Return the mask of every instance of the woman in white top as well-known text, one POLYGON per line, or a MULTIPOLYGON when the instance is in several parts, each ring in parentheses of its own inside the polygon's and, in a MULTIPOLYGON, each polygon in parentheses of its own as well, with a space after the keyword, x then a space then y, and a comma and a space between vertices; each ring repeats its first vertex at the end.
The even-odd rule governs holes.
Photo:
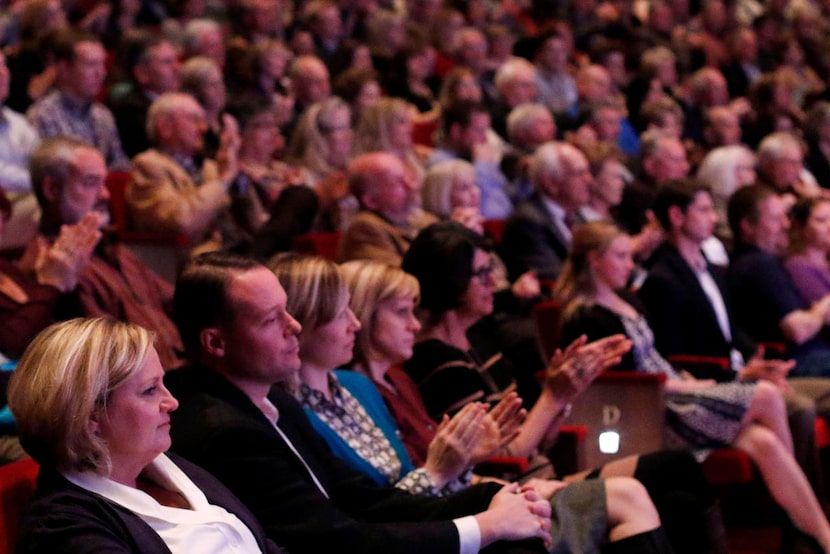
POLYGON ((163 384, 164 373, 153 345, 153 334, 138 326, 109 319, 76 319, 51 326, 41 333, 26 350, 9 385, 9 404, 17 418, 22 445, 41 466, 36 493, 22 521, 16 552, 241 552, 280 552, 265 536, 254 516, 215 478, 183 460, 163 454, 170 447, 170 413, 179 405, 163 384))

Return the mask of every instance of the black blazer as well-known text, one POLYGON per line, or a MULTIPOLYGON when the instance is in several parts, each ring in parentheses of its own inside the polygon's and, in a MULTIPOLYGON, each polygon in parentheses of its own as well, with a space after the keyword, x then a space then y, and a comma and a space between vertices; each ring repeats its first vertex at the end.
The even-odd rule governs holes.
MULTIPOLYGON (((708 263, 708 268, 724 299, 731 325, 732 341, 727 341, 718 325, 716 313, 692 269, 672 244, 664 243, 652 257, 652 264, 647 277, 638 294, 646 306, 646 316, 655 336, 655 345, 662 355, 683 354, 728 357, 733 346, 739 350, 747 357, 753 355, 754 343, 737 324, 732 314, 723 269, 708 263)), ((725 372, 721 377, 731 376, 731 372, 725 372)))
POLYGON ((538 192, 534 192, 528 199, 517 206, 513 214, 505 223, 501 250, 511 281, 530 270, 535 270, 541 279, 556 279, 568 254, 568 242, 558 229, 544 201, 538 192))
MULTIPOLYGON (((196 367, 167 373, 166 382, 181 404, 172 415, 173 449, 202 465, 225 483, 259 518, 268 536, 293 552, 316 553, 330 551, 396 553, 444 552, 456 554, 459 549, 458 533, 451 519, 480 512, 487 507, 498 486, 477 486, 447 498, 417 497, 390 487, 379 486, 335 457, 312 428, 300 406, 289 394, 273 391, 271 400, 280 412, 278 425, 302 457, 302 461, 289 447, 276 429, 243 392, 219 375, 204 367, 196 367), (303 461, 307 464, 328 494, 328 499, 314 483, 303 461)), ((542 544, 527 542, 528 546, 540 551, 542 544)))
MULTIPOLYGON (((41 467, 34 496, 20 523, 20 530, 15 553, 55 553, 77 554, 102 552, 165 553, 171 552, 159 535, 136 514, 94 493, 73 484, 49 467, 41 467)), ((238 517, 252 532, 263 552, 270 554, 284 552, 265 537, 265 533, 251 512, 217 480, 206 472, 175 455, 168 455, 203 492, 210 503, 224 508, 238 517)))

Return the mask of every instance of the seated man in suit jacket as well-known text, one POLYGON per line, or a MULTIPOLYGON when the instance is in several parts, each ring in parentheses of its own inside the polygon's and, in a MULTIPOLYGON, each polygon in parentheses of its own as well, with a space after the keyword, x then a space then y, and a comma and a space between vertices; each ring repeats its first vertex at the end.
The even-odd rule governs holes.
POLYGON ((132 180, 126 192, 126 203, 131 226, 138 231, 184 234, 188 237, 195 253, 221 249, 243 249, 249 239, 244 228, 257 228, 267 217, 253 188, 237 186, 239 139, 235 121, 228 114, 223 121, 225 125, 216 159, 202 158, 207 120, 204 110, 193 97, 183 93, 170 92, 161 95, 151 105, 147 116, 149 137, 156 146, 134 157, 131 174, 132 180), (239 225, 231 209, 232 202, 237 215, 251 225, 239 225))
POLYGON ((816 463, 814 423, 817 412, 825 418, 830 417, 830 380, 814 378, 786 378, 793 363, 776 360, 764 360, 754 355, 756 346, 734 318, 723 269, 708 262, 700 247, 711 236, 718 220, 710 192, 703 183, 693 180, 669 181, 659 188, 655 201, 654 214, 667 232, 667 242, 652 256, 649 274, 638 294, 647 306, 647 317, 655 335, 656 346, 663 355, 681 354, 722 357, 731 360, 731 370, 708 373, 697 377, 714 378, 720 381, 765 379, 779 385, 787 403, 789 422, 794 439, 796 458, 814 485, 818 484, 820 471, 816 463))
POLYGON ((530 161, 529 176, 536 191, 527 200, 518 205, 514 213, 507 221, 504 228, 502 252, 512 281, 528 271, 535 271, 540 279, 556 280, 561 270, 571 241, 571 228, 576 210, 589 201, 589 184, 592 179, 586 157, 573 146, 562 142, 548 142, 537 148, 530 161))
POLYGON ((420 230, 438 220, 433 215, 420 208, 416 202, 420 184, 409 173, 400 158, 387 152, 370 152, 354 159, 348 169, 349 190, 359 202, 360 210, 352 219, 343 235, 338 248, 338 260, 342 262, 359 259, 369 259, 400 267, 401 260, 409 245, 420 230))
MULTIPOLYGON (((568 503, 571 488, 596 487, 590 482, 565 487, 550 503, 539 496, 552 494, 552 490, 519 489, 517 485, 482 484, 442 499, 419 497, 392 488, 379 486, 336 459, 313 430, 297 402, 290 396, 271 387, 288 379, 300 368, 298 341, 299 325, 286 311, 286 295, 273 272, 251 260, 213 253, 195 258, 183 272, 176 286, 175 316, 194 366, 168 374, 166 380, 181 405, 172 415, 173 450, 202 465, 215 475, 253 511, 269 535, 293 552, 318 552, 344 549, 359 552, 473 552, 496 541, 535 538, 551 543, 550 526, 551 505, 558 510, 568 503)), ((635 487, 636 504, 621 510, 627 525, 612 527, 607 536, 605 515, 567 513, 598 530, 597 541, 613 540, 609 552, 671 552, 648 497, 635 487)), ((502 543, 502 550, 542 551, 541 540, 502 543)), ((599 496, 605 497, 603 481, 599 481, 599 496)), ((620 523, 613 512, 607 521, 620 523)), ((608 486, 608 507, 613 498, 608 486)))

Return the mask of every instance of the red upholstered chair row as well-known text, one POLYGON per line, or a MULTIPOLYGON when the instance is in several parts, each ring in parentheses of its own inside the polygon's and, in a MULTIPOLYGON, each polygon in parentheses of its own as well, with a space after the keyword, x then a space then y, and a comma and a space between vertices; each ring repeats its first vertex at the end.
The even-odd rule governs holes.
POLYGON ((26 458, 0 467, 0 554, 11 554, 14 550, 14 543, 16 538, 18 522, 22 508, 34 492, 39 468, 38 464, 30 458, 26 458))

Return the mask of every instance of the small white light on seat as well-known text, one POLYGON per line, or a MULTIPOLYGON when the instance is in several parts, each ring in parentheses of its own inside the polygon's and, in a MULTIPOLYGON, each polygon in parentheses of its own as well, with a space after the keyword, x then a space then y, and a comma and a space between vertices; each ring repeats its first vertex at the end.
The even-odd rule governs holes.
POLYGON ((605 431, 599 434, 599 448, 601 453, 608 454, 614 454, 618 452, 620 440, 619 433, 615 431, 605 431))

